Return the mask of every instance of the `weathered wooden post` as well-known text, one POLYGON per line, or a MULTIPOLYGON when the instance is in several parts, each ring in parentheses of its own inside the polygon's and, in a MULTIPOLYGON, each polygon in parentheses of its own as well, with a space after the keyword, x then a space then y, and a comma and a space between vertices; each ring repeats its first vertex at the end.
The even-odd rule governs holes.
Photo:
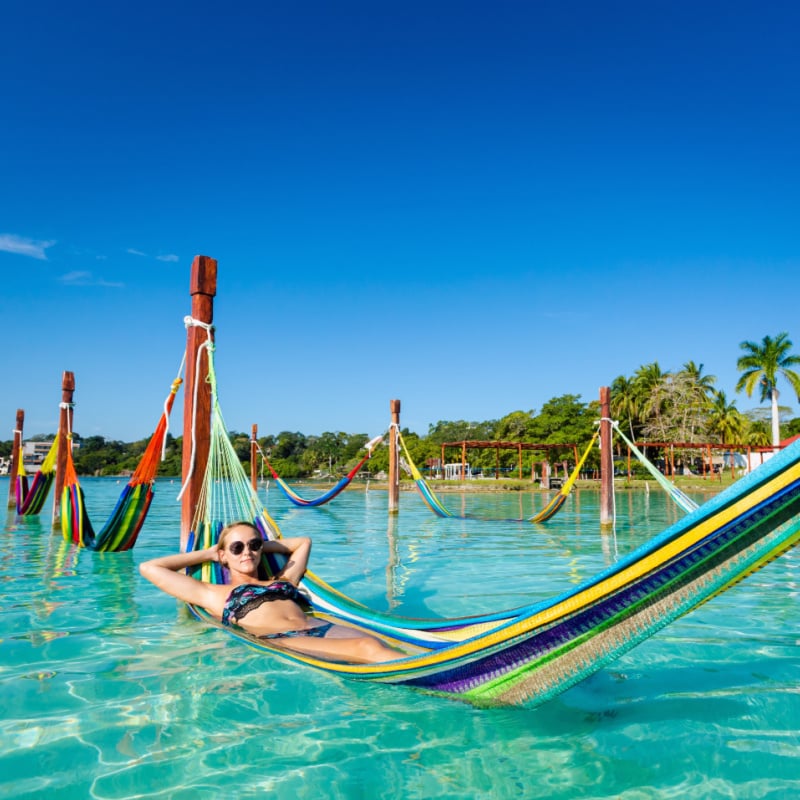
POLYGON ((257 480, 258 476, 257 463, 257 425, 253 423, 251 431, 250 463, 251 485, 254 491, 257 491, 257 480))
POLYGON ((185 550, 201 491, 210 447, 211 390, 206 378, 208 371, 208 355, 205 348, 200 352, 201 345, 213 339, 213 299, 216 293, 217 271, 217 260, 206 256, 196 256, 193 261, 190 282, 190 294, 192 298, 191 319, 187 326, 186 375, 184 394, 182 467, 182 497, 180 543, 181 551, 185 550))
POLYGON ((601 526, 611 526, 614 522, 613 483, 613 462, 612 435, 610 412, 610 387, 600 387, 600 408, 601 412, 600 429, 601 469, 601 499, 600 520, 601 526))
POLYGON ((399 399, 390 400, 391 424, 389 431, 389 464, 388 509, 389 513, 397 513, 399 509, 399 441, 398 436, 400 420, 400 413, 401 403, 399 399))
POLYGON ((19 459, 23 457, 22 448, 22 443, 24 423, 24 409, 17 409, 12 450, 9 478, 8 508, 16 508, 16 494, 15 490, 17 473, 19 465, 19 459))
POLYGON ((59 426, 57 436, 59 436, 56 466, 52 518, 52 524, 54 528, 60 526, 61 522, 60 508, 61 498, 65 482, 65 476, 68 448, 72 448, 73 400, 75 385, 74 373, 70 371, 64 371, 62 375, 62 400, 60 405, 59 426))

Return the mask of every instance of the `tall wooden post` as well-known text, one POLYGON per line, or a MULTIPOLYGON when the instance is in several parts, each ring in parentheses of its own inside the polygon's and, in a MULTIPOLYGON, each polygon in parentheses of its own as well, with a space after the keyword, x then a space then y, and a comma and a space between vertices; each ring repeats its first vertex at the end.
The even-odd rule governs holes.
POLYGON ((399 399, 390 400, 391 424, 389 431, 389 464, 388 509, 389 513, 397 513, 399 509, 399 444, 398 435, 400 420, 400 413, 401 403, 399 399))
POLYGON ((201 345, 209 340, 213 341, 213 332, 205 328, 213 323, 213 299, 216 294, 217 272, 217 260, 206 256, 196 256, 193 261, 190 282, 190 294, 192 298, 191 317, 202 325, 189 324, 187 328, 186 373, 184 392, 184 411, 182 465, 182 479, 184 487, 182 498, 180 539, 181 551, 185 550, 201 491, 207 463, 210 443, 211 390, 206 378, 208 371, 208 357, 206 349, 200 350, 201 345), (192 464, 193 441, 194 445, 194 463, 192 464))
POLYGON ((258 480, 257 457, 257 425, 253 423, 251 431, 250 462, 251 485, 254 491, 257 491, 258 480))
POLYGON ((601 497, 600 520, 601 526, 611 526, 614 522, 613 483, 613 464, 612 431, 610 419, 610 387, 600 387, 600 409, 601 413, 600 430, 601 468, 601 497))
POLYGON ((72 448, 73 412, 73 399, 75 387, 74 373, 70 371, 64 371, 62 375, 62 397, 60 408, 58 438, 59 436, 53 501, 52 520, 53 527, 59 527, 61 523, 60 512, 61 497, 65 482, 65 474, 68 448, 72 448))
POLYGON ((17 473, 19 465, 19 459, 23 457, 22 449, 22 445, 24 422, 24 409, 17 409, 16 418, 12 448, 12 454, 9 475, 10 478, 9 483, 8 508, 16 508, 16 494, 15 490, 17 473))

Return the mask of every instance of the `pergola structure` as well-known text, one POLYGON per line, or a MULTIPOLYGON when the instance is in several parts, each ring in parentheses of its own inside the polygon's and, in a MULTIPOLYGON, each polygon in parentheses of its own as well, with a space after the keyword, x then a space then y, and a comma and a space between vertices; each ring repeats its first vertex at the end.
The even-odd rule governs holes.
POLYGON ((553 450, 562 450, 572 448, 575 463, 577 464, 579 457, 576 443, 560 443, 562 444, 493 441, 464 440, 460 442, 447 442, 441 444, 441 457, 442 467, 445 463, 445 449, 457 447, 461 449, 461 461, 462 465, 461 476, 462 481, 466 479, 467 450, 472 449, 494 449, 496 454, 495 478, 499 479, 500 469, 500 450, 516 450, 518 455, 518 476, 522 480, 522 451, 536 451, 548 453, 553 450))
MULTIPOLYGON (((748 470, 752 464, 752 453, 760 454, 762 464, 765 455, 774 453, 773 447, 753 447, 752 445, 738 444, 668 442, 660 442, 647 441, 633 443, 644 452, 646 448, 654 447, 663 449, 664 453, 665 467, 664 471, 666 475, 671 477, 675 475, 675 450, 700 450, 703 457, 703 477, 713 474, 712 461, 713 451, 721 450, 731 454, 731 467, 733 467, 733 452, 747 452, 748 470)), ((631 451, 628 447, 628 474, 630 480, 631 468, 631 451)))

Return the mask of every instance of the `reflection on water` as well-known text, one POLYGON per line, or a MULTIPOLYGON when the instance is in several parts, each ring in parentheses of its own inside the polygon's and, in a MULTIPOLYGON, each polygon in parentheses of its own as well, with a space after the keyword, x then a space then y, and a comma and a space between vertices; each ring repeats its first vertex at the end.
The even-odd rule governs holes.
MULTIPOLYGON (((349 682, 269 657, 216 630, 207 629, 138 576, 138 562, 178 547, 177 484, 159 483, 150 516, 133 552, 118 554, 78 550, 51 530, 49 503, 40 518, 6 519, 0 547, 0 794, 10 798, 246 797, 443 798, 789 797, 799 793, 798 606, 800 567, 794 551, 678 622, 604 670, 541 708, 482 710, 401 688, 349 682)), ((368 606, 409 616, 457 616, 514 607, 568 590, 620 558, 682 515, 661 493, 619 492, 614 530, 600 532, 598 493, 577 489, 557 516, 546 525, 436 518, 414 493, 401 493, 399 515, 388 515, 386 493, 348 491, 321 509, 296 509, 280 493, 262 486, 261 496, 286 535, 310 534, 314 540, 312 566, 322 578, 368 606)), ((529 517, 545 504, 542 493, 447 494, 446 505, 460 513, 501 519, 529 517)), ((102 523, 121 490, 115 481, 87 479, 84 483, 90 516, 102 523)))

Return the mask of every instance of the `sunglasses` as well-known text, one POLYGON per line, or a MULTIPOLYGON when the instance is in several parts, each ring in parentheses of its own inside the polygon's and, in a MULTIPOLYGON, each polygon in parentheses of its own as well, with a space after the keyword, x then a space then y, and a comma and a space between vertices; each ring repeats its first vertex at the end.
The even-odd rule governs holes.
POLYGON ((234 541, 229 545, 228 549, 232 555, 237 556, 243 553, 246 545, 251 553, 255 553, 261 550, 263 544, 263 540, 257 537, 248 541, 246 544, 241 541, 234 541))

